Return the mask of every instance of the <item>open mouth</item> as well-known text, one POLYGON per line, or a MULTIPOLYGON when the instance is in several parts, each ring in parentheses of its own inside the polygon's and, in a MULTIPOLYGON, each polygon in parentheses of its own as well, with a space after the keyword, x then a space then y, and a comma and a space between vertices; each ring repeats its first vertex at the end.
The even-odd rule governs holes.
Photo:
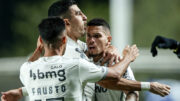
POLYGON ((92 50, 96 48, 94 46, 90 46, 89 49, 90 50, 92 50))

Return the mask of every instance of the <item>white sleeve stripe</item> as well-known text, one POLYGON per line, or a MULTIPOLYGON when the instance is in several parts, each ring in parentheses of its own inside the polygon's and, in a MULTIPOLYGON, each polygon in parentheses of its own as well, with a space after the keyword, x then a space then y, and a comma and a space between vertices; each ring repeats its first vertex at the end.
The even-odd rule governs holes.
POLYGON ((22 92, 23 96, 28 96, 28 93, 26 88, 24 87, 20 88, 22 89, 22 92))

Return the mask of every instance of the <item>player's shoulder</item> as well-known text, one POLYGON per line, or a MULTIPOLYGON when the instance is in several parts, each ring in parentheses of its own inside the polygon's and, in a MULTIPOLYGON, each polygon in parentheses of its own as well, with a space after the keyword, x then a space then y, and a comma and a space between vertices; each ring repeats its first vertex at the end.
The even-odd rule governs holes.
POLYGON ((28 70, 31 63, 32 62, 26 62, 22 64, 20 70, 21 73, 23 70, 23 72, 28 70))
POLYGON ((43 61, 42 60, 43 57, 40 57, 38 60, 34 61, 28 61, 24 62, 21 66, 21 68, 29 68, 29 67, 33 68, 35 65, 42 64, 43 61))
POLYGON ((71 57, 65 57, 67 56, 63 57, 62 62, 68 64, 79 64, 81 60, 82 62, 82 59, 81 58, 71 57))
POLYGON ((79 61, 80 58, 76 57, 71 57, 63 56, 63 60, 66 61, 79 61))
POLYGON ((66 64, 77 65, 80 67, 89 66, 91 63, 88 61, 84 59, 80 58, 69 58, 65 57, 64 59, 66 63, 66 64))
POLYGON ((87 50, 87 46, 86 43, 80 40, 77 41, 77 42, 83 51, 86 51, 87 50))

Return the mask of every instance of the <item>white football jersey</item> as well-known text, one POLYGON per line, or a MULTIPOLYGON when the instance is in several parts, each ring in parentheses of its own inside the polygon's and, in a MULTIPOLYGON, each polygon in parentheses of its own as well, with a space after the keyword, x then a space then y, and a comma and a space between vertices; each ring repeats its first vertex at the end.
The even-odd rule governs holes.
MULTIPOLYGON (((112 90, 104 88, 97 84, 93 83, 87 83, 87 86, 86 84, 84 91, 85 89, 85 93, 86 99, 88 101, 94 101, 96 98, 96 101, 125 101, 125 99, 126 95, 121 91, 112 90)), ((68 37, 67 48, 67 50, 65 52, 65 56, 70 57, 77 57, 75 58, 79 57, 87 60, 92 62, 92 59, 88 59, 86 56, 85 54, 84 56, 84 51, 87 50, 87 46, 86 43, 83 42, 79 40, 78 39, 77 43, 68 37)), ((129 66, 128 68, 124 75, 123 74, 123 78, 124 78, 131 80, 135 80, 135 78, 131 68, 129 66)), ((99 65, 101 60, 97 62, 96 65, 99 65)), ((107 64, 104 65, 107 66, 107 64)))
MULTIPOLYGON (((76 42, 67 36, 67 41, 65 53, 63 56, 63 57, 72 58, 82 58, 88 60, 89 60, 87 56, 86 56, 84 52, 87 48, 86 43, 83 42, 79 40, 76 42)), ((28 94, 28 93, 25 87, 22 87, 22 90, 23 96, 27 96, 28 94)))
POLYGON ((86 56, 84 52, 87 48, 86 43, 83 42, 79 40, 76 42, 70 38, 68 37, 67 36, 67 41, 65 53, 63 56, 65 57, 72 58, 82 58, 88 60, 89 60, 87 56, 86 56))
MULTIPOLYGON (((95 84, 95 90, 94 94, 95 93, 93 97, 93 101, 125 101, 126 95, 126 94, 121 91, 116 90, 112 90, 105 88, 104 88, 97 84, 95 84)), ((128 68, 124 74, 123 77, 124 78, 131 80, 135 80, 134 75, 130 67, 128 67, 128 68)), ((99 61, 96 63, 94 64, 99 65, 100 65, 101 60, 99 61)), ((107 66, 107 64, 104 65, 107 66)))
POLYGON ((104 78, 107 72, 107 68, 103 67, 97 66, 83 59, 77 59, 67 58, 59 56, 53 56, 51 57, 43 57, 34 62, 27 62, 23 64, 20 70, 20 78, 26 89, 29 95, 30 99, 30 101, 85 101, 84 90, 84 88, 87 82, 96 82, 104 78))

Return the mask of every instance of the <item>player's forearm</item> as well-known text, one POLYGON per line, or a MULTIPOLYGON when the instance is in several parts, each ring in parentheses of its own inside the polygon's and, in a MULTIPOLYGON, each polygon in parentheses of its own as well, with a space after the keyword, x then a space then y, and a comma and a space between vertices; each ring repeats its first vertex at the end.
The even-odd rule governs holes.
POLYGON ((117 80, 113 79, 115 80, 111 80, 100 83, 100 85, 106 88, 115 90, 119 90, 132 91, 141 91, 141 83, 137 81, 129 80, 122 78, 119 80, 115 79, 117 80))
POLYGON ((155 94, 157 94, 164 97, 165 96, 169 94, 170 92, 170 86, 163 84, 161 84, 157 82, 141 82, 129 80, 121 78, 120 80, 116 79, 108 80, 103 80, 97 83, 100 85, 105 88, 106 88, 114 90, 118 90, 133 91, 138 91, 147 90, 155 94))
POLYGON ((37 60, 37 58, 38 60, 41 55, 41 50, 38 48, 37 48, 32 55, 33 56, 29 56, 31 57, 27 60, 31 62, 32 62, 37 60))
POLYGON ((128 80, 123 78, 119 79, 111 79, 111 80, 109 79, 100 81, 99 83, 98 81, 98 84, 105 88, 111 89, 114 90, 118 90, 133 91, 138 91, 145 90, 149 90, 151 85, 150 84, 148 81, 147 83, 149 83, 149 84, 145 84, 142 82, 132 80, 128 80))
POLYGON ((108 76, 111 77, 112 76, 114 78, 120 79, 127 69, 131 61, 126 58, 124 59, 120 62, 108 68, 109 70, 109 74, 108 72, 107 78, 108 76))
POLYGON ((21 92, 23 92, 22 89, 23 88, 18 88, 19 95, 19 99, 21 99, 23 97, 23 93, 21 92))
POLYGON ((1 97, 1 100, 4 101, 17 101, 21 99, 23 97, 22 90, 21 88, 17 88, 19 89, 14 89, 4 92, 2 92, 2 96, 4 97, 1 97))

